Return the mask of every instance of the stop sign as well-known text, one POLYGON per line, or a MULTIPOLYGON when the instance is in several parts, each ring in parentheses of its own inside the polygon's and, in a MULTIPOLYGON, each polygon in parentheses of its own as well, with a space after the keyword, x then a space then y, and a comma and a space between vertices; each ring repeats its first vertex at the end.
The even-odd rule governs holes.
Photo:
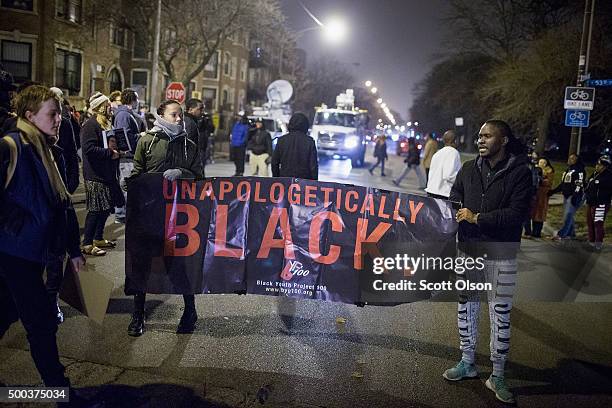
POLYGON ((170 99, 175 100, 182 104, 185 100, 185 89, 184 85, 180 82, 171 82, 168 86, 165 93, 166 99, 170 99))

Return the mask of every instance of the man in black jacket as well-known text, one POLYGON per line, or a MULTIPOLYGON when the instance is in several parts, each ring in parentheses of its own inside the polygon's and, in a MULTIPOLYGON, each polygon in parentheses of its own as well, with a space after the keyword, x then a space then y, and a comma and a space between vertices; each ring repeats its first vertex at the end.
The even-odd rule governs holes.
POLYGON ((318 180, 318 162, 316 146, 314 141, 307 133, 309 126, 308 118, 303 114, 298 112, 292 115, 288 125, 289 133, 279 138, 277 145, 272 157, 272 172, 274 177, 291 177, 318 180))
MULTIPOLYGON (((462 202, 462 208, 457 212, 459 257, 483 257, 484 269, 467 270, 459 279, 484 282, 491 285, 487 294, 491 328, 490 348, 493 373, 486 382, 486 386, 495 393, 498 399, 507 403, 514 403, 514 398, 504 381, 504 367, 509 349, 510 331, 510 314, 516 281, 517 267, 516 256, 520 243, 522 225, 528 215, 532 176, 521 143, 514 137, 510 128, 504 121, 490 120, 485 123, 480 130, 478 141, 479 157, 464 164, 458 174, 450 195, 450 201, 462 202)), ((474 362, 476 343, 478 335, 479 294, 461 292, 458 305, 458 321, 462 359, 456 366, 445 371, 443 375, 447 380, 456 381, 466 378, 473 378, 478 375, 474 362)))
POLYGON ((580 158, 575 154, 571 154, 568 159, 568 167, 563 174, 559 185, 555 188, 549 191, 548 195, 551 196, 561 191, 564 197, 564 224, 553 239, 558 240, 571 238, 575 238, 574 217, 576 212, 582 204, 584 196, 584 186, 586 182, 586 174, 585 167, 580 158))

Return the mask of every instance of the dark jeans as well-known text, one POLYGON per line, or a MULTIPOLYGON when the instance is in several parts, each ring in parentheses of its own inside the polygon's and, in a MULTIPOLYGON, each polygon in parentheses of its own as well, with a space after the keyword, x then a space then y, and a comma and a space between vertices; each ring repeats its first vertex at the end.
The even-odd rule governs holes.
POLYGON ((384 173, 385 159, 383 158, 377 158, 377 162, 370 168, 370 172, 374 170, 380 163, 381 166, 381 175, 384 175, 384 173))
POLYGON ((9 255, 0 252, 0 283, 11 295, 9 299, 3 299, 6 309, 0 310, 3 316, 17 315, 25 328, 32 358, 45 385, 50 387, 69 386, 69 381, 64 375, 64 366, 60 364, 56 339, 57 324, 56 317, 53 313, 42 278, 44 265, 9 255))
POLYGON ((110 214, 110 211, 88 211, 85 221, 84 232, 83 245, 89 245, 93 244, 93 240, 102 240, 106 221, 110 214))
POLYGON ((233 151, 233 159, 235 164, 236 172, 234 172, 238 175, 243 175, 244 173, 245 168, 246 146, 240 146, 236 147, 232 147, 233 151))
POLYGON ((541 234, 543 227, 543 222, 540 222, 532 221, 532 236, 535 238, 541 238, 541 234))

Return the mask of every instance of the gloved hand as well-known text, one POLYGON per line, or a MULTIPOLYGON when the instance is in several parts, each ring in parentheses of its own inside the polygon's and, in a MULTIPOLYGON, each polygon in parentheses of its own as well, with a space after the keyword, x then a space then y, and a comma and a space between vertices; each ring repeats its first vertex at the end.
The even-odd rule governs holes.
POLYGON ((265 160, 265 163, 268 165, 271 163, 272 159, 271 157, 267 157, 265 160))
POLYGON ((165 171, 164 170, 163 177, 170 181, 173 181, 179 178, 182 174, 181 170, 179 169, 169 169, 165 171))

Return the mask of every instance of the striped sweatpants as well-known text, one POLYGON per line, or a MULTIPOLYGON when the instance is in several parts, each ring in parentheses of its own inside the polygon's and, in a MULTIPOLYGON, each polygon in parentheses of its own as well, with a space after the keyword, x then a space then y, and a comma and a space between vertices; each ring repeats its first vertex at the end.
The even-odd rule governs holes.
MULTIPOLYGON (((457 279, 469 280, 470 282, 491 283, 492 289, 487 291, 487 298, 490 322, 490 358, 493 363, 493 375, 503 376, 505 362, 509 351, 510 341, 510 314, 512 307, 512 302, 516 284, 517 270, 517 259, 510 259, 498 260, 484 259, 485 268, 480 271, 474 269, 468 270, 463 275, 457 275, 457 279)), ((458 322, 462 360, 473 365, 475 359, 475 353, 478 335, 478 329, 480 306, 480 293, 476 291, 465 291, 459 293, 458 313, 458 322)), ((459 254, 460 257, 466 254, 459 254)))

